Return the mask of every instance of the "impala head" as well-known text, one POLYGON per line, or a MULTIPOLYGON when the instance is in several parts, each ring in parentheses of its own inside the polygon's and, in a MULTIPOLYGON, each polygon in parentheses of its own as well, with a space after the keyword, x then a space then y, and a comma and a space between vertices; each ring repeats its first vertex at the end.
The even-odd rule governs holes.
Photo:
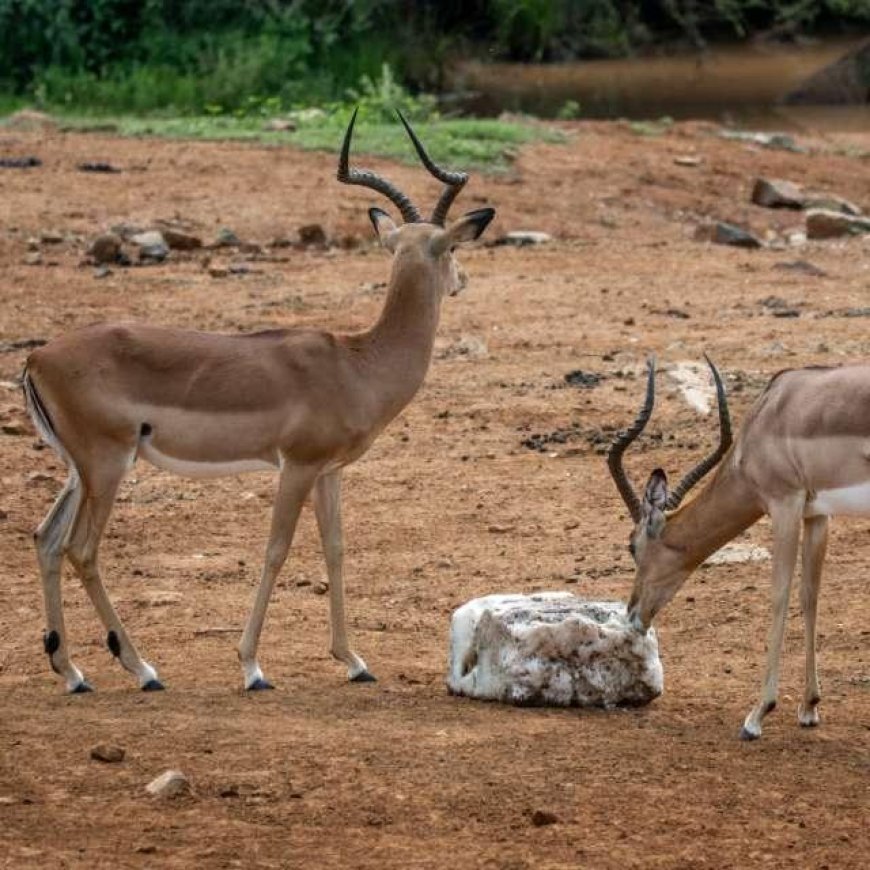
POLYGON ((676 510, 689 490, 714 468, 730 447, 732 439, 729 413, 723 385, 719 372, 706 355, 716 387, 720 427, 720 443, 716 450, 687 473, 673 491, 669 493, 665 471, 658 467, 650 475, 642 498, 638 497, 622 466, 623 453, 645 428, 654 407, 655 371, 655 358, 649 358, 646 397, 640 412, 632 425, 615 439, 608 454, 608 467, 634 523, 629 542, 629 548, 636 565, 634 588, 628 605, 629 619, 639 629, 646 630, 654 617, 671 599, 691 572, 692 567, 686 563, 682 548, 668 537, 668 512, 676 510))
POLYGON ((437 277, 435 284, 443 294, 455 295, 465 286, 465 277, 454 255, 455 248, 462 243, 473 241, 481 235, 496 214, 493 208, 477 209, 446 225, 447 216, 451 205, 468 180, 467 173, 446 171, 435 164, 401 112, 396 111, 426 169, 445 185, 444 189, 428 221, 424 221, 420 213, 408 197, 390 182, 367 170, 359 170, 349 167, 349 155, 353 130, 357 114, 355 109, 348 126, 341 151, 337 176, 340 182, 364 186, 383 194, 400 210, 404 223, 397 225, 387 213, 379 208, 370 208, 369 215, 381 243, 397 259, 411 259, 432 269, 437 277))

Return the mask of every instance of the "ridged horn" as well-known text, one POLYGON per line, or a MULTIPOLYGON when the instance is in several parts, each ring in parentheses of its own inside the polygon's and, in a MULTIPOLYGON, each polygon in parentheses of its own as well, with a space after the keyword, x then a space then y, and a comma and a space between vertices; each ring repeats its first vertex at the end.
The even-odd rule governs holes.
POLYGON ((358 170, 349 167, 349 156, 353 131, 358 112, 358 106, 354 111, 345 134, 340 155, 337 176, 338 180, 343 183, 364 186, 383 194, 399 209, 405 223, 416 223, 421 221, 421 215, 409 198, 391 183, 369 170, 358 170))
POLYGON ((628 429, 619 433, 610 448, 607 459, 608 467, 618 490, 629 511, 633 521, 637 524, 641 517, 641 502, 623 467, 622 457, 627 448, 642 432, 651 416, 654 405, 655 393, 655 356, 650 356, 647 361, 648 376, 645 401, 636 419, 628 429))
POLYGON ((720 432, 720 443, 715 451, 695 466, 691 471, 687 473, 674 490, 669 495, 665 506, 666 510, 673 510, 677 508, 687 493, 710 471, 715 467, 733 443, 730 418, 722 377, 715 366, 705 352, 704 357, 711 371, 715 383, 719 416, 720 432))
POLYGON ((400 111, 396 110, 398 116, 409 136, 423 165, 434 177, 443 183, 445 187, 432 213, 430 222, 439 226, 443 226, 450 208, 453 202, 468 180, 468 174, 464 172, 452 172, 443 169, 433 162, 407 120, 400 111))

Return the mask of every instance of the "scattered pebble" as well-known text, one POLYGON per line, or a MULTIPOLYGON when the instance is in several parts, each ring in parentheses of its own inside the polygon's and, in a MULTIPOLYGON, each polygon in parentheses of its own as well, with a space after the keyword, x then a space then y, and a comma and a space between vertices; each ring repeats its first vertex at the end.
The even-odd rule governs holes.
POLYGON ((190 782, 182 772, 175 770, 167 770, 147 785, 145 790, 152 796, 161 798, 170 799, 190 794, 191 790, 190 782))
POLYGON ((130 240, 133 244, 137 245, 139 249, 139 257, 140 261, 148 261, 161 262, 166 259, 169 253, 169 247, 162 233, 154 229, 131 236, 130 240))
POLYGON ((552 825, 558 823, 559 819, 554 813, 542 810, 535 810, 531 815, 531 822, 536 827, 540 827, 552 825))
POLYGON ((111 744, 99 744, 90 749, 90 758, 106 763, 119 763, 123 761, 126 754, 124 748, 111 744))
POLYGON ((303 246, 327 247, 327 236, 322 226, 318 222, 300 226, 298 231, 300 242, 303 246))
POLYGON ((787 180, 758 178, 755 183, 751 195, 751 200, 754 204, 769 208, 777 208, 800 209, 804 207, 805 199, 803 192, 799 186, 787 180))
POLYGON ((0 158, 0 168, 28 168, 41 166, 42 162, 39 158, 32 156, 26 156, 24 157, 6 157, 0 158))
POLYGON ((313 594, 319 595, 323 595, 327 593, 329 588, 328 583, 322 581, 318 581, 311 586, 311 590, 313 594))
POLYGON ((202 247, 203 245, 201 238, 192 234, 173 228, 164 227, 161 231, 164 239, 169 248, 173 250, 194 250, 202 247))
POLYGON ((117 261, 121 252, 123 241, 119 235, 110 232, 97 236, 91 244, 87 252, 97 264, 113 263, 117 261))
POLYGON ((551 242, 553 237, 548 233, 540 231, 512 231, 500 237, 490 244, 493 246, 504 246, 504 245, 521 247, 542 244, 551 242))
POLYGON ((215 243, 215 247, 237 247, 242 244, 241 240, 232 229, 231 229, 225 227, 220 229, 217 235, 215 243))
POLYGON ((84 162, 77 165, 77 169, 82 172, 101 173, 105 173, 109 174, 114 173, 120 173, 122 170, 106 162, 101 162, 84 162))
POLYGON ((870 233, 870 218, 849 215, 839 212, 821 209, 814 209, 807 212, 806 221, 807 236, 811 239, 823 239, 870 233))

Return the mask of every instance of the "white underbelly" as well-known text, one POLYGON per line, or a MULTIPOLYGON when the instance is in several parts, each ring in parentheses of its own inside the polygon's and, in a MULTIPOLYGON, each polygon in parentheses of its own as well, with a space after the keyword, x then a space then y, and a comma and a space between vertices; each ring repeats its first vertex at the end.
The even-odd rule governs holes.
POLYGON ((277 454, 274 462, 269 462, 259 459, 245 459, 222 462, 207 462, 182 459, 165 454, 156 449, 150 442, 144 440, 140 443, 138 455, 150 463, 161 469, 180 475, 195 478, 204 478, 226 476, 247 472, 269 470, 273 471, 281 467, 277 454))
POLYGON ((804 513, 807 517, 824 515, 831 516, 839 515, 870 516, 870 481, 855 485, 834 489, 817 491, 811 501, 807 502, 804 513))

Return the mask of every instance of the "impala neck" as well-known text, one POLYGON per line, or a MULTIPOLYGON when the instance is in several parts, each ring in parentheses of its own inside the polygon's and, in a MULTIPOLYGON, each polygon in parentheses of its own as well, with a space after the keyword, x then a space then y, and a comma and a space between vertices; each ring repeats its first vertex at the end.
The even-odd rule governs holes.
POLYGON ((718 549, 756 522, 765 513, 755 493, 739 470, 735 468, 730 451, 706 487, 692 500, 668 516, 663 537, 665 543, 683 552, 685 569, 693 570, 718 549))
POLYGON ((431 261, 425 262, 420 254, 413 250, 399 251, 394 259, 387 297, 379 319, 372 328, 357 337, 361 360, 369 372, 375 374, 380 385, 392 387, 384 393, 388 412, 397 413, 409 402, 422 384, 430 363, 440 311, 441 290, 437 285, 439 277, 431 261))

